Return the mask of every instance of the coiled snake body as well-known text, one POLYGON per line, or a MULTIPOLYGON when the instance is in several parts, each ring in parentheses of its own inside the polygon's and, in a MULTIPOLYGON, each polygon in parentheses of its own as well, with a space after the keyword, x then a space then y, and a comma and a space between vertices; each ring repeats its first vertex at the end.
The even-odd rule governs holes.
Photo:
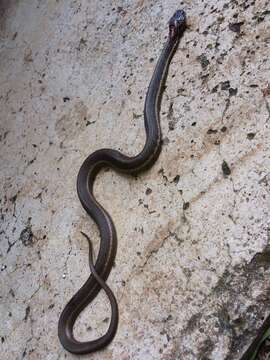
POLYGON ((137 156, 129 157, 115 150, 109 149, 101 149, 96 151, 87 157, 80 168, 77 180, 77 189, 78 195, 83 207, 96 223, 100 233, 100 247, 95 265, 93 267, 91 245, 89 238, 83 234, 88 240, 90 245, 89 262, 91 273, 90 277, 72 298, 65 307, 59 319, 58 332, 59 338, 64 348, 72 353, 79 354, 87 354, 98 350, 110 343, 116 333, 118 321, 118 309, 116 300, 112 292, 105 283, 110 272, 116 255, 117 240, 115 228, 112 220, 109 215, 95 199, 93 192, 93 184, 98 171, 105 166, 109 166, 121 172, 133 174, 146 169, 153 165, 159 154, 161 146, 161 132, 159 122, 159 111, 162 89, 166 76, 170 61, 177 47, 179 41, 186 27, 186 16, 184 11, 178 9, 169 22, 169 35, 154 71, 146 96, 144 111, 144 117, 146 136, 146 142, 144 148, 137 156), (92 341, 80 342, 75 339, 73 333, 73 327, 78 316, 81 312, 97 295, 101 288, 105 289, 111 304, 111 319, 109 327, 104 336, 92 341))

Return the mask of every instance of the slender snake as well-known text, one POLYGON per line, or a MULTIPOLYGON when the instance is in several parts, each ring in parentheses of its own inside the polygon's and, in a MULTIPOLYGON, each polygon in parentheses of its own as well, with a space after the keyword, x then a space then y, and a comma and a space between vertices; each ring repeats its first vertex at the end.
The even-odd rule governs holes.
MULTIPOLYGON (((79 171, 77 179, 77 189, 78 195, 83 207, 96 223, 100 233, 100 246, 96 262, 94 267, 92 261, 92 253, 90 249, 89 263, 91 272, 90 277, 72 298, 65 307, 60 316, 58 328, 58 335, 63 347, 71 353, 80 354, 87 354, 98 350, 104 347, 112 341, 116 332, 118 323, 118 310, 117 303, 113 294, 105 283, 110 273, 116 255, 117 241, 115 228, 112 220, 110 216, 106 211, 96 200, 93 194, 93 186, 95 178, 100 169, 105 166, 109 166, 119 171, 131 174, 135 174, 148 168, 154 163, 159 154, 161 146, 161 131, 159 123, 159 112, 161 96, 170 61, 181 37, 186 27, 186 16, 184 11, 177 10, 169 22, 169 35, 154 71, 146 96, 144 111, 144 117, 146 136, 146 141, 143 150, 137 155, 133 157, 129 157, 113 149, 100 149, 89 155, 83 163, 79 171), (73 333, 73 328, 76 320, 81 312, 97 295, 102 287, 106 292, 111 304, 111 319, 109 327, 106 333, 101 337, 92 341, 80 342, 75 339, 73 333)), ((89 238, 84 234, 91 245, 89 238)))
POLYGON ((144 112, 144 120, 146 135, 146 141, 143 149, 137 156, 129 157, 113 149, 100 149, 89 155, 82 164, 77 177, 77 190, 79 198, 83 207, 97 225, 100 233, 100 246, 96 262, 93 265, 91 241, 88 236, 82 233, 89 243, 89 265, 91 274, 84 284, 66 305, 60 316, 58 327, 58 335, 61 343, 65 349, 74 354, 86 354, 94 352, 103 348, 110 343, 116 334, 118 323, 118 306, 114 295, 106 283, 116 256, 117 240, 116 232, 113 221, 108 213, 96 200, 93 194, 93 186, 96 175, 102 167, 109 166, 120 172, 131 174, 136 174, 151 167, 157 159, 161 149, 161 131, 159 121, 159 112, 162 93, 171 59, 186 28, 186 13, 182 10, 177 10, 169 22, 169 35, 159 58, 149 85, 145 101, 144 112), (76 319, 85 307, 95 299, 101 288, 106 292, 111 305, 111 319, 107 332, 102 336, 94 340, 81 342, 75 339, 73 329, 76 319))

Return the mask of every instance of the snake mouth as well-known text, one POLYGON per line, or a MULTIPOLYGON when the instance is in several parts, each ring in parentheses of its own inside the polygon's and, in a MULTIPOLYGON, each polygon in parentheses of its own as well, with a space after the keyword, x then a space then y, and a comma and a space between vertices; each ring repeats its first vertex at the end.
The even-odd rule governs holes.
POLYGON ((174 14, 169 21, 169 32, 170 38, 172 38, 176 36, 180 36, 183 31, 186 27, 186 14, 184 10, 177 10, 174 14))

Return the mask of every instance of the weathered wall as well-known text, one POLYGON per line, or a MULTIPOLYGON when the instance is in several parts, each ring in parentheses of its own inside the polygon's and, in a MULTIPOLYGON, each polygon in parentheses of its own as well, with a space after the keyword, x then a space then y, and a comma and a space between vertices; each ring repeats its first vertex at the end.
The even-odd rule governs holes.
MULTIPOLYGON (((99 175, 95 190, 98 198, 114 219, 118 233, 118 249, 116 263, 108 282, 116 294, 120 309, 119 329, 114 341, 102 354, 90 355, 90 359, 166 359, 238 359, 256 332, 265 315, 269 313, 270 271, 269 217, 270 205, 270 165, 269 138, 270 110, 269 19, 270 1, 202 0, 67 1, 2 1, 0 5, 1 36, 0 41, 0 112, 1 266, 1 317, 2 359, 76 359, 63 350, 57 339, 57 321, 63 306, 88 276, 87 244, 80 234, 81 229, 90 234, 97 252, 99 241, 97 229, 82 209, 76 194, 76 176, 83 159, 94 150, 104 146, 114 148, 135 155, 144 145, 143 102, 150 77, 167 33, 167 21, 178 7, 186 9, 189 27, 172 62, 162 103, 161 117, 164 145, 160 158, 151 170, 135 179, 107 171, 99 175)), ((75 331, 81 339, 90 339, 103 333, 108 325, 109 307, 105 296, 102 292, 79 320, 75 331)))

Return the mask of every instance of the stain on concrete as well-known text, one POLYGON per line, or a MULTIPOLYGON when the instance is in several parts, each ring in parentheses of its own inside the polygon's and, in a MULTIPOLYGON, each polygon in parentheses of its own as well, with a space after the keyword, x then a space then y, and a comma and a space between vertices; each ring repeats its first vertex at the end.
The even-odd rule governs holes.
POLYGON ((19 237, 19 241, 21 241, 23 245, 27 247, 28 246, 33 246, 33 234, 31 224, 31 218, 28 219, 28 224, 21 232, 19 237))

